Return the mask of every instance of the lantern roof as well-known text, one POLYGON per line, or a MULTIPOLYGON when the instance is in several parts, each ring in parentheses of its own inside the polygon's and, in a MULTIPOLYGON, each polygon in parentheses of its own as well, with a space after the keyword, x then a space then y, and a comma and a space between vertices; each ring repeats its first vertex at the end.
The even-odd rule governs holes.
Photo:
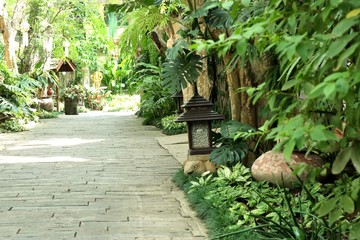
POLYGON ((222 115, 212 110, 213 104, 204 98, 202 97, 195 90, 195 92, 194 96, 185 104, 181 106, 187 110, 179 116, 175 121, 176 122, 181 122, 200 121, 219 120, 223 120, 224 118, 222 115))
POLYGON ((184 108, 187 109, 202 107, 201 108, 205 107, 212 108, 213 106, 213 104, 198 94, 197 90, 194 95, 188 102, 181 106, 184 108))
POLYGON ((177 92, 170 96, 173 98, 183 98, 183 94, 182 91, 178 91, 180 92, 177 92))

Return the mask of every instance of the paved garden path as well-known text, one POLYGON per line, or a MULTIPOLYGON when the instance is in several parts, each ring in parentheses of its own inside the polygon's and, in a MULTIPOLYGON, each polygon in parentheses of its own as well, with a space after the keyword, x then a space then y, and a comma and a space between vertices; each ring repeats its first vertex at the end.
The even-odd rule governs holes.
POLYGON ((76 116, 62 116, 58 119, 44 120, 31 131, 12 134, 0 134, 0 239, 100 239, 131 240, 136 239, 153 240, 202 240, 207 239, 203 226, 189 208, 181 192, 171 181, 173 174, 180 168, 180 164, 169 153, 158 144, 156 138, 163 136, 156 128, 141 125, 141 120, 133 116, 116 113, 101 113, 93 112, 76 116))

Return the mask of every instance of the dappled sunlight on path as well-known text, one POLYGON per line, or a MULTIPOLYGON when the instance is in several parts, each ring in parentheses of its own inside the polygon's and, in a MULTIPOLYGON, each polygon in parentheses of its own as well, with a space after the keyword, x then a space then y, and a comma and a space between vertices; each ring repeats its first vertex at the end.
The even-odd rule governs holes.
POLYGON ((91 112, 74 116, 62 116, 57 119, 44 120, 31 131, 11 134, 0 134, 0 239, 67 239, 71 238, 90 239, 170 239, 206 239, 206 234, 199 221, 191 215, 181 192, 171 182, 172 175, 180 168, 180 164, 166 150, 159 146, 156 138, 164 136, 152 126, 141 126, 141 120, 130 113, 115 113, 91 112))

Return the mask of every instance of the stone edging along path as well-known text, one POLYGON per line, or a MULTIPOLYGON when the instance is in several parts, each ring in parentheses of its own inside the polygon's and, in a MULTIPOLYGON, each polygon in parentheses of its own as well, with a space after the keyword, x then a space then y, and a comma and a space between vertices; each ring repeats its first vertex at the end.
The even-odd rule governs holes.
POLYGON ((189 207, 182 192, 171 182, 171 178, 181 165, 168 151, 160 146, 157 140, 159 138, 166 143, 164 136, 154 127, 141 125, 141 120, 134 116, 116 113, 91 112, 74 116, 61 116, 57 119, 42 120, 40 124, 30 131, 11 134, 0 134, 0 239, 108 239, 131 240, 135 239, 174 240, 203 240, 207 239, 206 231, 202 223, 189 207))

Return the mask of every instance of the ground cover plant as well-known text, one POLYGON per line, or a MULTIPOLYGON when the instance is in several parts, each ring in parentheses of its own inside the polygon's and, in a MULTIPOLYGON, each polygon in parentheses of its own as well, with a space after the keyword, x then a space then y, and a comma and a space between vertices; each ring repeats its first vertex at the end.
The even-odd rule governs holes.
POLYGON ((189 201, 197 212, 199 217, 204 219, 209 229, 211 239, 338 239, 359 239, 360 219, 358 215, 359 191, 359 176, 342 178, 330 183, 303 183, 302 188, 291 190, 277 186, 273 186, 266 182, 260 183, 253 180, 249 169, 241 164, 237 164, 231 168, 223 167, 218 170, 217 175, 195 176, 185 176, 181 170, 173 177, 176 184, 186 192, 189 201), (340 202, 345 202, 347 205, 336 205, 340 202))

